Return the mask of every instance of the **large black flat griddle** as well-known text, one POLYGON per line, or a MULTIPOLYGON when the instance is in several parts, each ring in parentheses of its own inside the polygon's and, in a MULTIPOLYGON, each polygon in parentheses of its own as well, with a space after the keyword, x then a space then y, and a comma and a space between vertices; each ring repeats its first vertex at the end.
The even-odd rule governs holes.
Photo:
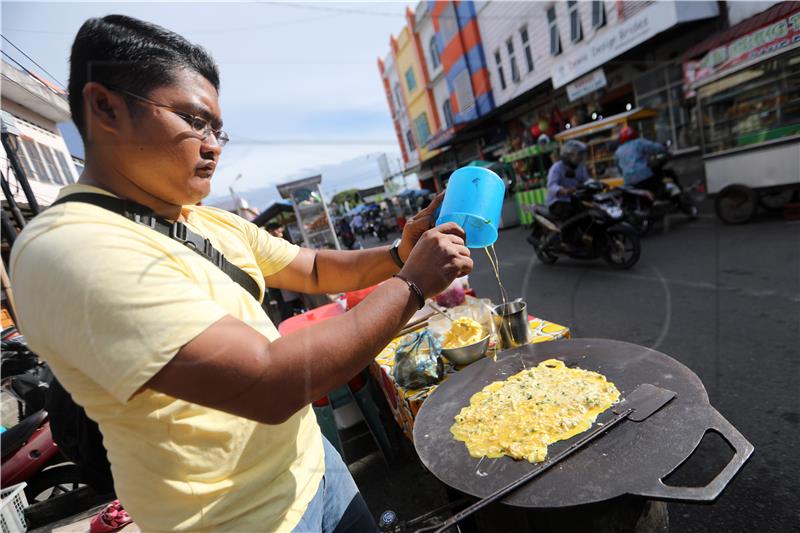
MULTIPOLYGON (((504 379, 549 358, 561 359, 565 364, 601 373, 616 385, 623 397, 641 384, 648 383, 676 392, 677 398, 641 423, 625 422, 504 499, 505 503, 520 507, 545 509, 575 506, 602 501, 628 494, 673 501, 714 501, 751 455, 754 447, 711 406, 702 382, 691 370, 665 354, 643 347, 623 342, 600 339, 577 339, 539 343, 499 353, 495 362, 490 358, 483 359, 452 375, 426 399, 415 421, 414 442, 418 454, 427 468, 444 483, 462 492, 481 498, 485 497, 530 471, 535 465, 505 457, 494 459, 477 459, 470 456, 464 443, 454 439, 450 431, 455 416, 469 402, 469 398, 489 383, 504 379), (718 432, 736 452, 728 465, 706 487, 675 487, 664 484, 662 480, 689 457, 709 430, 718 432)), ((559 453, 578 437, 550 445, 548 455, 559 453)), ((603 423, 613 416, 610 410, 599 416, 596 423, 603 423)))

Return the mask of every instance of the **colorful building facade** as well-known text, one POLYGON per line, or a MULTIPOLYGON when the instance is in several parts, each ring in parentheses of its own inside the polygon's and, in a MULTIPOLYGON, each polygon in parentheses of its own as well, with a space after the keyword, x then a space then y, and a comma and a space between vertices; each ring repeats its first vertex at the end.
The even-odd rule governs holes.
POLYGON ((417 173, 422 186, 439 189, 438 185, 428 182, 430 171, 425 165, 440 154, 437 143, 452 134, 459 126, 484 115, 495 107, 489 74, 481 43, 480 32, 474 3, 469 1, 453 2, 438 2, 423 0, 417 6, 416 10, 406 9, 406 24, 398 34, 390 38, 390 54, 378 64, 407 171, 417 173))
POLYGON ((433 22, 442 65, 451 97, 450 101, 454 124, 462 124, 478 118, 490 112, 495 106, 489 74, 487 66, 474 2, 469 1, 451 2, 439 2, 431 0, 428 4, 433 22))

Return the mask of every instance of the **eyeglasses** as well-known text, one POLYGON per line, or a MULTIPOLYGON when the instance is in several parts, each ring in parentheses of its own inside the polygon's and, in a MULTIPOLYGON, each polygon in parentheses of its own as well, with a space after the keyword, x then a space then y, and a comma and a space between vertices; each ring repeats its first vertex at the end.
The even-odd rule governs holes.
POLYGON ((228 143, 230 139, 227 133, 220 129, 214 129, 209 121, 202 117, 190 114, 177 109, 171 106, 154 101, 150 99, 113 86, 109 86, 110 89, 154 106, 163 108, 182 118, 191 128, 196 134, 200 135, 203 141, 213 134, 220 147, 224 147, 228 143))

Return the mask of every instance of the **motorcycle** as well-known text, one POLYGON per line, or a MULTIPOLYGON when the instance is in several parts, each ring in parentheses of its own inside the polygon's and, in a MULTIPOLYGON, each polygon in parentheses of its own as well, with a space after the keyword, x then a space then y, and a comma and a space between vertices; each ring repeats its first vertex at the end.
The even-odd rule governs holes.
POLYGON ((103 501, 92 489, 82 483, 78 467, 63 456, 53 438, 48 413, 45 407, 49 385, 53 378, 49 367, 27 348, 22 335, 7 335, 3 331, 0 393, 16 399, 19 421, 0 435, 0 445, 2 460, 0 467, 0 485, 7 487, 24 481, 26 499, 31 505, 25 510, 29 526, 42 525, 69 516, 77 509, 87 509, 103 501))
POLYGON ((625 222, 619 196, 611 192, 603 192, 604 186, 597 182, 589 182, 575 192, 575 201, 582 207, 577 214, 564 221, 558 221, 544 206, 536 206, 533 215, 533 228, 528 240, 533 247, 538 259, 545 264, 554 264, 561 255, 577 259, 591 259, 602 258, 614 268, 629 269, 638 261, 641 251, 640 241, 637 233, 631 225, 625 222))
POLYGON ((667 215, 679 212, 683 212, 693 220, 699 216, 699 209, 694 200, 694 196, 698 191, 701 185, 699 181, 684 189, 680 186, 676 173, 666 166, 670 156, 666 154, 660 154, 650 158, 650 165, 656 176, 661 178, 658 190, 654 192, 650 190, 627 185, 621 186, 615 189, 616 194, 621 195, 621 205, 626 219, 641 236, 646 235, 651 229, 653 224, 664 219, 667 215))
POLYGON ((369 229, 370 233, 377 238, 380 242, 384 242, 388 241, 388 230, 385 224, 382 220, 378 218, 373 221, 369 224, 369 229))

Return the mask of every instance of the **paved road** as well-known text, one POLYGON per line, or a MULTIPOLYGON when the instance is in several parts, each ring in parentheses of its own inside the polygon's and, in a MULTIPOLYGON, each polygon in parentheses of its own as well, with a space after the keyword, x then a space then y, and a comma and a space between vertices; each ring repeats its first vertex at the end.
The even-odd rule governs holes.
MULTIPOLYGON (((500 258, 502 279, 511 296, 525 297, 533 314, 572 327, 573 337, 602 337, 622 340, 652 347, 675 357, 697 373, 706 386, 712 404, 754 444, 756 450, 750 462, 713 506, 670 505, 672 532, 743 531, 800 531, 800 459, 797 449, 800 432, 800 224, 767 217, 745 226, 725 226, 708 215, 691 224, 677 217, 667 231, 661 230, 646 238, 640 263, 628 272, 613 271, 602 262, 580 262, 563 258, 554 266, 540 265, 533 255, 522 228, 503 231, 496 246, 500 258)), ((470 278, 479 293, 496 299, 500 293, 483 252, 476 254, 476 270, 470 278)), ((705 446, 696 471, 713 477, 708 465, 724 463, 727 450, 717 442, 717 446, 705 446)))

